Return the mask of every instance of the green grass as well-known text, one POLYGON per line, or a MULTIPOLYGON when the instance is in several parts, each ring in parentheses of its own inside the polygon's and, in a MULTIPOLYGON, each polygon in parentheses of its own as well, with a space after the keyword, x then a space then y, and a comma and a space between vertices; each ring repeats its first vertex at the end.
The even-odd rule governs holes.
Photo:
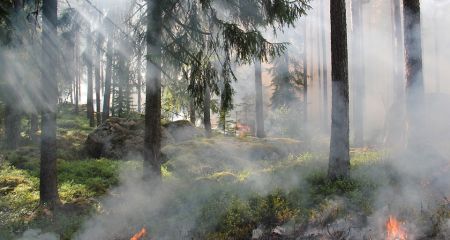
MULTIPOLYGON (((192 218, 196 219, 192 233, 195 239, 249 239, 253 229, 262 224, 269 228, 291 222, 325 224, 351 212, 371 213, 373 205, 374 193, 379 186, 387 184, 388 176, 381 181, 378 176, 373 174, 374 170, 390 175, 383 162, 386 153, 375 150, 354 149, 351 154, 352 178, 334 182, 326 179, 327 155, 323 153, 304 152, 297 155, 289 155, 274 159, 266 159, 267 152, 283 151, 288 152, 297 146, 298 141, 290 139, 264 139, 244 138, 232 139, 228 137, 217 136, 210 139, 200 138, 178 145, 166 146, 165 151, 168 162, 163 165, 162 170, 164 180, 172 184, 181 186, 161 211, 174 222, 192 218), (245 157, 255 153, 258 159, 252 160, 251 164, 241 164, 245 157), (234 150, 244 156, 238 155, 228 158, 234 150)), ((106 195, 110 188, 119 184, 120 174, 125 167, 135 172, 142 168, 142 161, 127 162, 104 159, 89 159, 83 151, 84 141, 91 130, 83 112, 78 115, 74 115, 70 106, 60 107, 58 118, 58 186, 62 207, 51 212, 39 205, 39 148, 32 144, 20 148, 16 151, 3 153, 7 162, 0 167, 0 236, 6 239, 13 239, 28 228, 35 228, 58 233, 62 239, 70 239, 84 221, 102 207, 98 199, 106 195)), ((164 227, 164 223, 155 222, 155 226, 164 227)))

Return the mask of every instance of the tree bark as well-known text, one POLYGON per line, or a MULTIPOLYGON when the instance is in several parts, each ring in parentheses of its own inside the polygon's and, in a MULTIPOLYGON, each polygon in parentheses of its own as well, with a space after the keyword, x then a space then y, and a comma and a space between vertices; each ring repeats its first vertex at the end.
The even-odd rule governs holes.
POLYGON ((142 55, 140 51, 141 50, 138 50, 137 59, 137 70, 136 68, 137 74, 137 109, 138 113, 141 113, 142 99, 141 94, 142 96, 142 79, 141 68, 142 64, 141 59, 142 61, 142 55))
POLYGON ((304 27, 304 39, 303 60, 303 82, 304 80, 303 87, 303 99, 304 123, 305 129, 307 129, 308 117, 308 61, 307 56, 308 58, 307 51, 308 46, 307 41, 307 25, 306 20, 305 18, 304 27))
POLYGON ((328 133, 329 131, 329 117, 328 113, 329 109, 328 104, 328 73, 327 69, 328 65, 327 46, 326 41, 326 30, 324 22, 324 9, 325 7, 324 0, 321 0, 321 6, 320 15, 321 27, 323 28, 321 33, 322 41, 321 39, 322 45, 322 67, 323 89, 323 96, 322 94, 323 100, 323 114, 324 122, 323 120, 325 132, 328 133))
POLYGON ((86 58, 87 70, 87 117, 89 121, 90 127, 94 127, 95 125, 94 113, 93 100, 93 76, 92 55, 92 38, 88 35, 87 42, 86 58))
POLYGON ((146 76, 146 94, 145 117, 144 157, 144 179, 159 182, 161 179, 161 118, 161 70, 162 64, 161 60, 162 54, 162 0, 154 0, 156 1, 147 0, 147 6, 152 7, 147 10, 147 54, 151 56, 151 62, 149 57, 147 57, 146 76))
POLYGON ((96 104, 96 118, 97 122, 96 123, 98 127, 102 122, 101 117, 101 97, 100 93, 101 87, 101 78, 100 74, 101 68, 100 69, 101 55, 101 46, 103 41, 102 36, 100 32, 97 32, 96 52, 95 67, 95 84, 96 104))
POLYGON ((357 147, 362 147, 364 144, 364 114, 365 92, 365 78, 364 61, 363 30, 362 0, 352 0, 352 12, 353 34, 352 48, 353 48, 352 54, 353 56, 353 72, 352 76, 354 85, 353 94, 353 100, 354 98, 353 107, 354 145, 357 147))
MULTIPOLYGON (((20 121, 21 119, 20 114, 18 110, 18 106, 15 106, 11 103, 6 103, 5 106, 5 125, 6 145, 6 149, 11 150, 15 150, 19 146, 20 136, 20 121)), ((15 95, 15 92, 11 94, 15 95)))
POLYGON ((350 167, 349 144, 349 94, 348 71, 348 60, 346 14, 346 7, 345 0, 330 0, 331 39, 332 78, 332 117, 331 130, 330 149, 329 162, 328 177, 332 180, 349 177, 350 167))
POLYGON ((113 59, 113 46, 112 48, 113 41, 113 34, 108 35, 107 46, 107 55, 105 75, 105 87, 103 101, 103 108, 102 119, 104 123, 109 117, 110 112, 111 92, 112 69, 113 59))
POLYGON ((195 103, 193 97, 190 97, 189 102, 189 113, 190 121, 194 126, 196 122, 195 103))
POLYGON ((40 162, 40 203, 52 206, 58 202, 57 175, 57 165, 56 118, 56 113, 58 97, 58 90, 55 66, 57 66, 57 28, 57 0, 43 0, 43 23, 42 42, 44 55, 43 57, 45 69, 42 72, 42 89, 44 90, 43 97, 44 102, 42 112, 41 127, 42 131, 41 136, 41 144, 40 149, 41 153, 40 162))
POLYGON ((208 138, 212 136, 212 132, 210 114, 211 107, 210 104, 211 98, 210 94, 210 89, 208 84, 205 80, 204 83, 204 97, 203 101, 204 107, 204 118, 203 118, 205 130, 206 135, 208 138))
POLYGON ((39 122, 38 115, 35 113, 31 113, 30 118, 30 139, 33 143, 37 143, 38 141, 37 132, 39 129, 39 122))
POLYGON ((256 119, 256 137, 260 138, 264 138, 265 136, 264 122, 263 103, 263 99, 262 78, 262 73, 261 62, 259 59, 255 59, 255 109, 256 115, 255 113, 256 119))
POLYGON ((404 59, 404 49, 403 47, 404 43, 402 30, 401 9, 401 0, 393 0, 392 11, 392 17, 393 39, 393 46, 394 66, 393 70, 394 84, 394 94, 396 101, 403 101, 404 97, 405 88, 404 79, 405 79, 404 72, 404 65, 400 64, 404 59))
POLYGON ((422 136, 424 125, 423 127, 424 93, 424 85, 422 67, 422 54, 421 31, 420 6, 420 0, 403 0, 404 32, 405 59, 406 77, 406 104, 408 123, 408 149, 417 151, 421 145, 420 140, 422 136))

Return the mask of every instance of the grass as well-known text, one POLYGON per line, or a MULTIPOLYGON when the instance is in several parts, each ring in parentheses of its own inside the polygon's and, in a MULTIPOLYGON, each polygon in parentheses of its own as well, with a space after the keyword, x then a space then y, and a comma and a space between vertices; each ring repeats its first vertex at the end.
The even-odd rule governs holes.
MULTIPOLYGON (((173 222, 182 222, 190 218, 193 226, 190 236, 196 239, 250 239, 253 229, 262 226, 267 231, 276 226, 285 226, 293 223, 323 226, 339 218, 354 214, 370 215, 374 210, 375 193, 379 187, 388 185, 395 175, 385 162, 387 154, 381 151, 368 149, 351 149, 351 163, 352 175, 350 179, 331 182, 327 177, 327 154, 319 152, 308 152, 303 150, 297 154, 281 154, 277 157, 270 156, 269 152, 289 152, 299 144, 297 140, 285 139, 272 139, 260 140, 248 137, 235 139, 229 137, 217 136, 211 139, 200 138, 184 143, 166 146, 164 151, 167 162, 161 167, 164 180, 175 185, 183 185, 176 192, 174 197, 165 203, 161 213, 173 222), (253 156, 255 160, 249 161, 245 159, 253 156)), ((142 168, 142 162, 128 162, 105 159, 89 159, 83 151, 84 141, 91 130, 83 114, 73 115, 68 108, 61 108, 58 117, 58 171, 59 191, 62 207, 50 212, 39 204, 39 148, 31 144, 20 148, 16 151, 4 153, 5 163, 0 166, 0 236, 4 239, 13 239, 27 229, 37 228, 45 232, 54 232, 60 235, 62 239, 70 239, 86 219, 99 212, 102 207, 99 199, 107 195, 109 190, 120 183, 120 174, 125 167, 135 172, 142 168)), ((448 218, 447 208, 443 207, 436 213, 430 214, 434 221, 433 230, 438 233, 444 220, 448 218)), ((168 226, 156 219, 152 225, 163 228, 168 226)))

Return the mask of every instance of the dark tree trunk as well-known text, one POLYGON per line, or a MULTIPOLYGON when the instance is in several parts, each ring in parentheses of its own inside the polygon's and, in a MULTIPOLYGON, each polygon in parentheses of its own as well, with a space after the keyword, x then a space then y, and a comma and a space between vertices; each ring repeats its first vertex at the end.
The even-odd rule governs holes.
POLYGON ((5 125, 6 145, 6 149, 11 150, 15 150, 19 146, 20 136, 20 123, 21 119, 20 114, 18 110, 18 106, 14 106, 12 103, 9 103, 5 104, 5 125))
POLYGON ((94 113, 93 100, 93 76, 92 55, 92 39, 89 35, 87 41, 87 45, 86 55, 87 73, 87 117, 89 120, 90 127, 94 127, 95 125, 94 113))
POLYGON ((262 71, 261 62, 259 59, 255 59, 255 100, 256 132, 256 137, 260 138, 264 138, 265 136, 264 122, 263 103, 263 99, 262 78, 262 71))
POLYGON ((101 124, 102 120, 101 119, 101 97, 100 93, 101 87, 101 76, 100 72, 101 70, 100 66, 101 58, 101 47, 103 40, 102 36, 100 32, 97 32, 98 36, 97 35, 96 49, 95 70, 95 84, 96 104, 96 114, 97 126, 101 124))
POLYGON ((330 0, 331 37, 332 80, 332 117, 331 130, 330 149, 328 177, 333 180, 349 177, 350 167, 349 144, 349 94, 348 71, 347 31, 346 20, 346 7, 345 0, 330 0))
POLYGON ((44 90, 43 95, 44 102, 42 112, 41 127, 42 131, 41 136, 41 144, 40 149, 41 153, 40 162, 40 203, 52 206, 58 202, 57 175, 57 165, 56 118, 56 113, 58 97, 58 90, 55 66, 57 66, 57 45, 56 41, 57 37, 57 0, 43 0, 43 27, 42 40, 44 56, 43 57, 45 69, 42 72, 42 86, 44 90))
POLYGON ((329 116, 328 95, 328 73, 327 69, 328 65, 327 46, 326 41, 326 34, 324 22, 324 9, 325 7, 324 0, 321 0, 321 2, 320 19, 323 30, 321 33, 322 53, 322 67, 323 89, 323 96, 322 94, 323 100, 323 114, 324 122, 323 120, 325 132, 328 133, 329 131, 329 116))
POLYGON ((203 120, 206 134, 207 137, 211 137, 212 133, 211 124, 210 114, 211 106, 210 107, 211 96, 209 84, 205 81, 204 82, 204 97, 203 101, 204 107, 204 116, 203 120))
POLYGON ((422 132, 424 127, 422 123, 423 119, 424 97, 424 84, 422 68, 422 54, 421 31, 420 8, 420 0, 403 0, 404 32, 404 38, 406 70, 406 91, 408 127, 408 148, 417 151, 421 144, 419 143, 422 136, 422 132))
POLYGON ((102 120, 105 121, 109 118, 110 111, 111 93, 112 68, 113 60, 112 62, 113 54, 113 48, 112 46, 113 36, 111 33, 108 38, 107 45, 107 55, 105 75, 105 86, 103 102, 103 115, 102 120))
POLYGON ((158 183, 161 179, 161 101, 161 68, 162 64, 161 60, 162 54, 162 7, 163 1, 159 0, 153 1, 147 0, 147 6, 151 6, 151 9, 147 9, 147 54, 151 54, 152 61, 147 60, 146 73, 146 93, 145 116, 144 158, 144 179, 157 181, 158 183))
POLYGON ((191 96, 189 102, 189 112, 190 122, 195 125, 196 121, 195 104, 194 100, 191 96))
POLYGON ((354 85, 353 94, 353 109, 354 143, 356 147, 360 147, 364 146, 364 114, 365 92, 365 81, 364 58, 363 33, 363 29, 362 0, 352 0, 352 12, 353 34, 353 38, 352 45, 353 49, 352 53, 353 57, 353 72, 352 76, 354 85))

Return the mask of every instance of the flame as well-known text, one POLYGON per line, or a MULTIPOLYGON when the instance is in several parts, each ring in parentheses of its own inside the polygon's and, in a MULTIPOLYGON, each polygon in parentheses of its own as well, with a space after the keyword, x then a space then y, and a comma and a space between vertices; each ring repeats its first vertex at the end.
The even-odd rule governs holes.
POLYGON ((395 217, 391 216, 390 216, 386 223, 386 227, 387 233, 386 240, 407 240, 407 234, 405 230, 401 225, 401 224, 395 217))
POLYGON ((141 229, 141 230, 132 237, 131 238, 130 240, 139 240, 144 237, 147 233, 147 230, 144 228, 141 229))

